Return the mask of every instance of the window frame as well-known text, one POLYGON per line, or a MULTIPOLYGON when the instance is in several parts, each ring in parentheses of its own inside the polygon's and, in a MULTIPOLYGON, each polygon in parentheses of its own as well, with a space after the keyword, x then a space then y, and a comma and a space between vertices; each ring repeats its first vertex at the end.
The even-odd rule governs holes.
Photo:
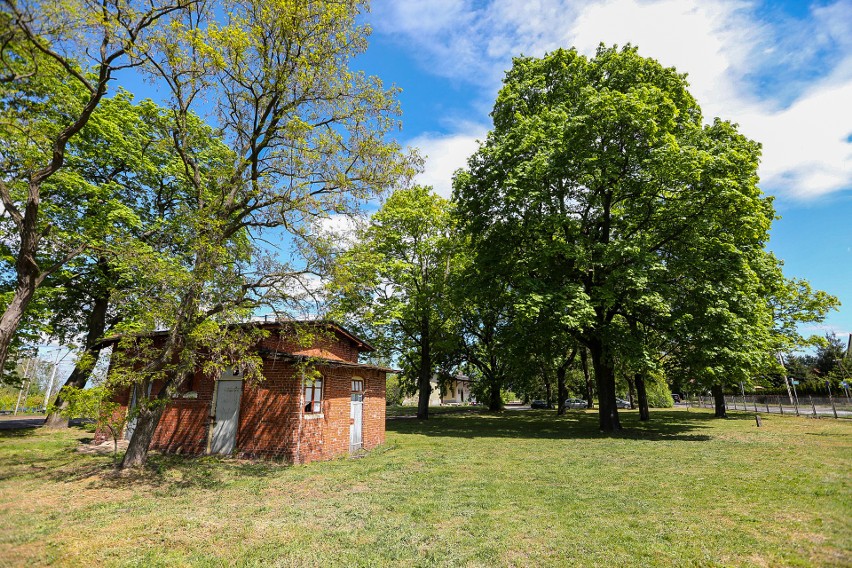
POLYGON ((316 416, 323 414, 323 407, 325 383, 325 377, 321 376, 312 381, 305 379, 303 383, 303 414, 308 415, 316 416), (319 391, 319 399, 315 399, 315 395, 317 390, 319 391), (314 409, 315 405, 318 405, 318 410, 314 409), (319 382, 319 388, 316 387, 319 382), (308 394, 310 391, 310 399, 308 394))

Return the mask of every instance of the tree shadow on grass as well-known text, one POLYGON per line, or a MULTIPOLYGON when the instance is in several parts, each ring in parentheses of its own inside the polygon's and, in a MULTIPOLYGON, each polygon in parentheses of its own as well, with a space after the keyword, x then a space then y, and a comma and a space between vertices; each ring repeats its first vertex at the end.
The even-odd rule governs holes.
POLYGON ((0 430, 0 481, 18 477, 38 477, 57 483, 74 483, 88 480, 94 487, 117 488, 140 488, 169 491, 193 487, 212 489, 227 486, 230 480, 260 478, 272 475, 289 465, 282 462, 225 458, 216 456, 189 456, 150 452, 147 466, 135 470, 119 471, 116 467, 124 455, 120 449, 115 459, 112 452, 79 452, 80 448, 93 440, 86 426, 51 432, 32 427, 15 429, 0 430), (4 447, 3 440, 10 443, 4 447))
POLYGON ((273 462, 251 462, 207 456, 199 457, 162 454, 151 452, 146 467, 127 470, 116 469, 122 455, 115 461, 95 463, 75 461, 52 472, 45 472, 46 476, 57 482, 71 482, 90 479, 93 488, 120 489, 141 489, 166 492, 177 492, 191 488, 211 490, 224 489, 234 480, 267 478, 289 465, 273 462))
MULTIPOLYGON (((706 412, 654 411, 649 422, 640 422, 636 412, 620 413, 623 430, 613 433, 600 431, 598 427, 598 414, 593 411, 570 411, 559 417, 554 412, 530 410, 458 415, 439 415, 426 421, 412 420, 388 420, 386 429, 391 432, 439 437, 476 438, 563 439, 586 439, 619 438, 654 440, 708 441, 713 437, 700 432, 711 427, 713 421, 719 420, 706 412)), ((753 420, 752 416, 733 416, 728 420, 753 420)))

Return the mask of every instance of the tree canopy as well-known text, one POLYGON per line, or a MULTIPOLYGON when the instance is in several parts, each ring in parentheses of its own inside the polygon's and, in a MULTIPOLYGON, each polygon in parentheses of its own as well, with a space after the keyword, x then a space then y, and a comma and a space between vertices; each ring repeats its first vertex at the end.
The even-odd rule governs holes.
POLYGON ((692 373, 708 377, 708 383, 727 381, 754 368, 769 352, 773 314, 766 300, 766 244, 773 211, 770 200, 757 188, 760 145, 739 134, 734 124, 718 119, 707 125, 683 75, 639 55, 635 47, 601 48, 590 59, 572 50, 558 50, 542 58, 518 57, 508 72, 492 113, 494 125, 485 142, 455 178, 455 200, 480 259, 502 262, 499 269, 525 305, 544 304, 591 354, 598 388, 601 430, 620 429, 615 402, 615 365, 617 358, 643 351, 643 335, 626 331, 640 325, 665 332, 674 343, 670 349, 692 373))

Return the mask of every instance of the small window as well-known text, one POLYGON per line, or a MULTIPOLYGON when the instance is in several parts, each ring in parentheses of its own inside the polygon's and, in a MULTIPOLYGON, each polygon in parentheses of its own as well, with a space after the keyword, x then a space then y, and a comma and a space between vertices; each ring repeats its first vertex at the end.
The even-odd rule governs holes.
POLYGON ((356 402, 363 402, 363 381, 359 379, 359 380, 352 380, 352 386, 351 401, 356 402))
POLYGON ((305 413, 320 413, 322 409, 321 401, 322 403, 323 379, 318 377, 315 381, 306 381, 304 387, 304 397, 305 405, 304 409, 305 413))

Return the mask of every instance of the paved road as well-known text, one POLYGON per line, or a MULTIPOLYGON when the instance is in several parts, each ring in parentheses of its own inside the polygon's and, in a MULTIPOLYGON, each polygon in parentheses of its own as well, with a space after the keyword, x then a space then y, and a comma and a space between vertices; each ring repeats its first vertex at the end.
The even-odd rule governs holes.
POLYGON ((0 430, 11 430, 18 429, 35 428, 43 425, 45 421, 45 417, 19 416, 5 416, 0 418, 0 430))

